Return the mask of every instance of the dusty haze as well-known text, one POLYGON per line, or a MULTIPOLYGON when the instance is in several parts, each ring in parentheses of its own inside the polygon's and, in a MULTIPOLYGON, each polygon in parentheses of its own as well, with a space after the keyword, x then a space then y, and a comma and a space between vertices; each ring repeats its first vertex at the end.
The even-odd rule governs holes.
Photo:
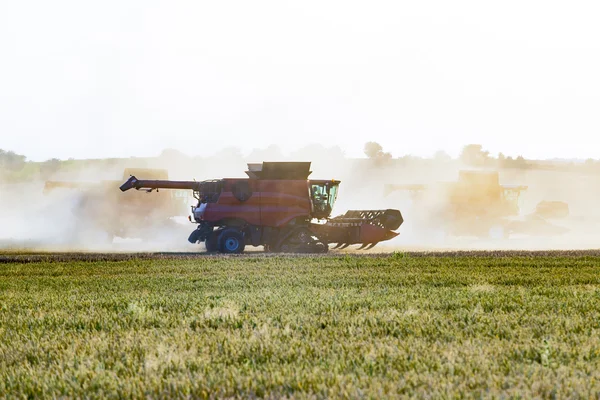
MULTIPOLYGON (((393 161, 388 165, 380 165, 368 159, 329 158, 323 154, 312 160, 312 178, 334 178, 342 181, 333 216, 340 214, 350 209, 375 209, 396 208, 402 211, 405 221, 398 231, 402 234, 393 240, 379 244, 372 251, 455 249, 566 249, 597 248, 600 238, 595 229, 600 218, 597 201, 600 196, 600 183, 595 174, 560 171, 500 169, 500 184, 525 185, 529 187, 522 195, 522 216, 533 212, 537 203, 543 200, 563 201, 569 203, 570 217, 552 223, 571 229, 567 234, 551 237, 512 236, 508 239, 478 239, 471 237, 449 237, 434 225, 425 229, 417 217, 412 199, 407 192, 397 192, 384 196, 384 184, 429 184, 455 181, 461 169, 473 169, 456 160, 440 161, 429 160, 393 161)), ((136 238, 117 238, 111 243, 96 241, 93 237, 87 241, 73 243, 73 237, 82 222, 76 218, 74 212, 81 195, 78 191, 66 190, 43 194, 43 180, 32 182, 5 184, 0 185, 0 246, 6 248, 26 248, 53 250, 166 251, 204 251, 203 245, 189 245, 187 235, 196 227, 185 219, 188 213, 182 213, 175 221, 181 225, 181 232, 166 234, 158 230, 152 234, 156 239, 142 241, 136 238)), ((115 192, 123 179, 123 167, 168 168, 170 179, 197 180, 226 177, 245 177, 246 162, 259 162, 265 160, 289 160, 288 156, 268 149, 258 153, 262 160, 252 160, 218 154, 211 158, 200 159, 191 157, 183 158, 181 154, 165 152, 163 156, 150 159, 123 159, 110 168, 87 168, 76 171, 58 173, 48 179, 81 182, 115 181, 115 192)), ((428 204, 433 215, 437 204, 428 204)), ((127 196, 133 193, 119 193, 118 196, 127 196)), ((157 196, 154 192, 143 196, 157 196)), ((191 198, 188 205, 195 204, 191 198)))

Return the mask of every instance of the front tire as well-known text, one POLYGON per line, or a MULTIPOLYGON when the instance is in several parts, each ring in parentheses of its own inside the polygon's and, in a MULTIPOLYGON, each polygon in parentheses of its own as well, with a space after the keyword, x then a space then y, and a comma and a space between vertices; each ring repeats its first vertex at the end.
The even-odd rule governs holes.
POLYGON ((219 251, 218 242, 218 233, 211 233, 205 240, 205 245, 207 252, 211 253, 219 251))
POLYGON ((219 251, 225 254, 238 254, 243 252, 245 247, 245 242, 243 233, 235 229, 229 228, 231 229, 225 229, 219 236, 218 243, 219 251))

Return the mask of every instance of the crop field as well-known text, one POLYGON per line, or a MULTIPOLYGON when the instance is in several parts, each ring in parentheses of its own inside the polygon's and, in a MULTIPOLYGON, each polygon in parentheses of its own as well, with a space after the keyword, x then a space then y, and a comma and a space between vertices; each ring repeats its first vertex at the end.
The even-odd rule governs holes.
POLYGON ((483 397, 600 398, 600 252, 395 253, 383 255, 267 256, 262 254, 234 257, 181 254, 59 254, 0 253, 0 397, 150 397, 371 398, 411 396, 432 398, 483 397))

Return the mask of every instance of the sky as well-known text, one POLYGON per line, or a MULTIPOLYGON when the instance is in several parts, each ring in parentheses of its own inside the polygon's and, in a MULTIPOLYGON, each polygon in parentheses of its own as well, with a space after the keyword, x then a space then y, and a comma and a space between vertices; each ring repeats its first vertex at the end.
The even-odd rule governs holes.
POLYGON ((596 1, 507 0, 499 2, 454 0, 392 1, 209 1, 50 1, 0 0, 0 148, 24 154, 31 160, 144 156, 158 155, 165 148, 174 148, 190 155, 210 155, 225 147, 236 146, 245 152, 277 143, 286 153, 312 143, 341 147, 349 157, 362 157, 364 142, 376 141, 394 156, 429 156, 442 149, 455 157, 466 143, 480 143, 493 154, 522 155, 528 158, 600 158, 600 47, 600 4, 596 1))

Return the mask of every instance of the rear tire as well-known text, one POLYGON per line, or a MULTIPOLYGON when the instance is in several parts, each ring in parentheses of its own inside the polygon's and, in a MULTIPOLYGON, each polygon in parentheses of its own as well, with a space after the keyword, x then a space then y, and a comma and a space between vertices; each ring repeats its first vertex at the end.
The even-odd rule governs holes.
POLYGON ((243 252, 245 247, 245 242, 243 233, 235 229, 231 228, 230 229, 226 229, 219 235, 218 242, 219 251, 225 254, 238 254, 243 252))
POLYGON ((329 246, 326 244, 322 242, 319 242, 315 244, 315 245, 317 253, 327 253, 329 250, 329 246))

